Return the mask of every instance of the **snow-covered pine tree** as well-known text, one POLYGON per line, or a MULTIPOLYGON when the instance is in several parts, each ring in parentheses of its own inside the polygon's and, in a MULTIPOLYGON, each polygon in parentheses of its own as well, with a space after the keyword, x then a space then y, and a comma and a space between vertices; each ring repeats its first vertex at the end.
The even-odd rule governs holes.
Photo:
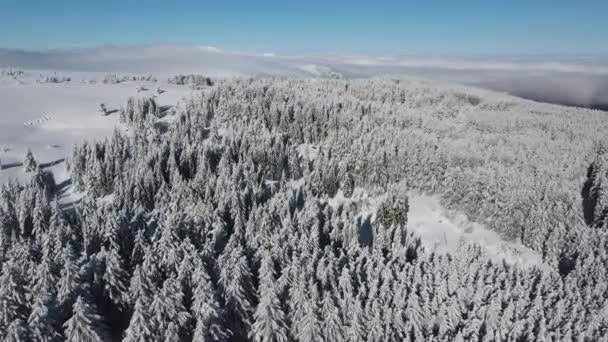
POLYGON ((72 308, 73 305, 80 293, 80 278, 79 267, 71 245, 67 245, 63 250, 62 256, 64 263, 60 272, 60 277, 57 283, 57 298, 62 315, 67 317, 71 316, 72 308))
POLYGON ((150 306, 152 315, 152 319, 160 336, 165 339, 184 338, 190 334, 190 327, 191 315, 184 305, 184 295, 178 281, 174 278, 168 278, 164 283, 161 291, 153 296, 154 298, 150 306))
POLYGON ((322 330, 322 322, 320 319, 318 309, 318 291, 315 284, 309 284, 309 293, 304 309, 304 315, 301 322, 299 323, 298 334, 296 337, 300 342, 317 342, 323 339, 322 330))
POLYGON ((254 307, 253 302, 254 298, 253 291, 252 274, 247 259, 244 254, 241 246, 230 247, 230 243, 224 252, 229 254, 220 256, 220 282, 229 312, 228 321, 232 323, 229 329, 236 334, 248 332, 252 323, 252 318, 254 307))
POLYGON ((259 272, 260 276, 258 294, 259 302, 255 310, 253 317, 254 319, 251 334, 254 341, 259 342, 287 342, 289 339, 289 333, 285 315, 278 296, 276 286, 275 265, 271 253, 264 249, 259 272))
POLYGON ((323 318, 322 329, 322 336, 329 340, 338 342, 342 341, 346 341, 345 337, 344 326, 331 291, 327 290, 323 292, 323 299, 321 303, 321 317, 323 318))
POLYGON ((21 319, 14 319, 8 327, 3 341, 8 342, 25 342, 29 341, 29 334, 25 322, 21 319))
POLYGON ((125 330, 124 334, 123 342, 148 342, 160 339, 156 334, 156 329, 157 327, 152 319, 148 306, 143 298, 138 298, 135 304, 133 313, 130 320, 128 328, 125 330))
POLYGON ((107 332, 102 318, 96 311, 95 307, 91 304, 86 302, 83 296, 78 296, 72 310, 72 317, 64 323, 65 338, 66 342, 102 342, 107 341, 107 332))
POLYGON ((35 172, 38 168, 38 164, 35 157, 30 149, 28 149, 25 155, 23 164, 24 170, 24 172, 29 173, 35 172))
POLYGON ((61 316, 57 305, 57 301, 53 293, 39 293, 36 297, 27 321, 29 335, 31 339, 37 342, 53 342, 61 339, 61 316))
POLYGON ((217 299, 217 293, 210 280, 206 270, 202 266, 198 266, 193 276, 196 286, 193 295, 194 299, 192 307, 193 316, 195 320, 195 327, 193 335, 193 342, 214 342, 227 341, 232 332, 226 328, 226 323, 223 316, 224 311, 217 299))
MULTIPOLYGON (((2 272, 0 276, 0 337, 5 338, 11 324, 18 320, 22 322, 27 318, 28 310, 28 302, 26 297, 27 293, 27 285, 25 275, 20 269, 13 258, 2 263, 2 272)), ((23 324, 19 323, 15 327, 14 333, 20 333, 23 324)))

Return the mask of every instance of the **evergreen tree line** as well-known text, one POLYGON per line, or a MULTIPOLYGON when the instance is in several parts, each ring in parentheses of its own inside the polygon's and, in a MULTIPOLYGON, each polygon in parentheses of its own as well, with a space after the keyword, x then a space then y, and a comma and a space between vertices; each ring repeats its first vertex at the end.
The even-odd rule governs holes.
POLYGON ((508 118, 493 113, 518 112, 526 105, 484 101, 472 94, 388 80, 355 81, 271 80, 220 80, 216 88, 184 103, 174 115, 164 117, 153 99, 130 100, 120 118, 131 127, 129 135, 118 130, 107 140, 76 145, 67 163, 74 186, 83 196, 78 205, 59 204, 52 174, 38 169, 28 184, 7 183, 0 191, 0 339, 7 341, 582 341, 607 339, 606 266, 604 224, 606 161, 600 145, 562 147, 559 151, 579 162, 563 166, 547 146, 533 143, 552 132, 558 142, 576 137, 583 126, 579 119, 544 122, 547 113, 508 118), (545 266, 528 268, 488 259, 478 246, 463 244, 455 254, 442 254, 426 248, 407 229, 408 201, 401 191, 406 188, 443 193, 445 203, 477 218, 491 218, 490 227, 517 238, 544 255, 545 266), (373 195, 386 194, 370 219, 364 219, 353 190, 364 189, 373 195), (567 176, 588 167, 586 189, 570 197, 567 176), (525 157, 514 153, 525 150, 524 144, 509 146, 508 133, 529 130, 517 138, 528 143, 525 157), (498 122, 491 127, 478 112, 487 112, 498 122), (476 140, 493 141, 495 147, 475 146, 476 140), (591 167, 583 165, 589 153, 596 158, 591 167), (463 154, 464 143, 478 155, 463 154), (537 191, 548 197, 539 201, 537 191))
POLYGON ((198 74, 194 74, 184 75, 180 74, 168 79, 168 84, 184 85, 188 85, 194 89, 201 89, 205 87, 213 86, 214 83, 212 79, 203 75, 198 74))
POLYGON ((110 74, 106 74, 101 82, 104 84, 117 84, 127 82, 157 82, 156 76, 148 75, 132 75, 110 74))

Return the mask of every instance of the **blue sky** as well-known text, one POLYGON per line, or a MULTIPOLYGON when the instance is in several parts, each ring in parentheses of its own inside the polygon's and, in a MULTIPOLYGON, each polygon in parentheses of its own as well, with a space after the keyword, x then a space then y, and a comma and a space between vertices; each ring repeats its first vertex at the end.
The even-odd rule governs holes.
POLYGON ((289 53, 444 54, 575 54, 608 53, 608 1, 515 0, 412 1, 320 1, 316 0, 298 1, 283 0, 263 1, 148 1, 124 0, 120 1, 56 0, 0 0, 0 47, 34 49, 88 47, 103 45, 135 45, 155 43, 178 43, 216 46, 231 50, 289 53))

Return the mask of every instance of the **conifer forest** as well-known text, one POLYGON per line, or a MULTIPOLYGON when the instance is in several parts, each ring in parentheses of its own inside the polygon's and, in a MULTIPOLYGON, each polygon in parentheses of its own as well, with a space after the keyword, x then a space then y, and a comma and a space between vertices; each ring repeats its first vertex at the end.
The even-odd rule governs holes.
MULTIPOLYGON (((0 340, 9 342, 194 341, 316 342, 453 341, 608 341, 608 122, 605 112, 542 104, 470 88, 391 78, 351 79, 225 78, 178 75, 169 80, 173 85, 191 85, 193 94, 173 107, 160 105, 154 97, 132 97, 114 114, 121 122, 106 139, 88 139, 73 147, 65 162, 70 181, 61 182, 28 151, 22 167, 31 176, 27 181, 11 180, 0 187, 0 340), (538 256, 539 263, 524 264, 505 258, 488 256, 482 245, 462 239, 454 250, 440 250, 427 243, 409 227, 413 192, 438 196, 444 208, 459 212, 506 240, 518 243, 538 256), (60 197, 65 186, 72 186, 78 197, 69 202, 60 197)), ((126 82, 132 78, 112 76, 107 83, 126 82)))

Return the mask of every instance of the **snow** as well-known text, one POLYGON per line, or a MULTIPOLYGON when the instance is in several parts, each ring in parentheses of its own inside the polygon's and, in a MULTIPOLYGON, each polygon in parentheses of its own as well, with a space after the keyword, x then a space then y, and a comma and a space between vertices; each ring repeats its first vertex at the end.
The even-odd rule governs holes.
POLYGON ((327 204, 334 209, 344 206, 356 205, 360 212, 360 216, 371 217, 372 221, 375 219, 375 214, 384 197, 385 196, 371 196, 364 188, 355 188, 351 197, 345 197, 342 190, 338 190, 335 196, 326 200, 327 204))
POLYGON ((301 144, 296 147, 296 151, 298 155, 299 160, 305 160, 314 161, 318 155, 319 151, 319 150, 318 146, 311 144, 301 144))
POLYGON ((160 83, 144 82, 127 82, 116 84, 106 84, 100 83, 106 73, 90 73, 74 72, 58 73, 59 76, 70 76, 73 81, 61 83, 36 83, 39 71, 27 71, 25 77, 20 78, 19 83, 5 77, 1 78, 0 91, 0 156, 4 169, 0 171, 0 184, 12 179, 25 180, 27 176, 20 165, 27 149, 31 149, 40 165, 46 165, 54 172, 57 184, 67 181, 67 175, 65 171, 64 158, 69 155, 73 145, 86 140, 101 139, 111 134, 117 125, 119 116, 118 110, 125 105, 129 97, 145 96, 150 97, 157 94, 153 90, 159 86, 168 91, 156 98, 160 105, 174 105, 184 96, 192 92, 188 87, 160 83), (100 111, 100 103, 104 103, 110 114, 104 117, 100 111), (151 90, 138 93, 137 88, 142 85, 151 90), (81 80, 97 79, 98 83, 81 82, 81 80))
POLYGON ((528 266, 537 266, 542 265, 542 256, 518 242, 504 240, 495 232, 478 223, 469 221, 465 215, 456 211, 448 210, 441 205, 439 196, 422 194, 414 192, 408 193, 410 209, 408 215, 408 229, 418 236, 426 247, 445 253, 455 253, 462 244, 475 244, 481 247, 487 256, 496 260, 504 260, 510 263, 515 263, 528 266))
MULTIPOLYGON (((407 194, 409 205, 407 229, 421 239, 422 244, 428 249, 440 253, 457 253, 459 248, 471 244, 480 246, 484 255, 496 261, 504 261, 508 263, 526 266, 543 266, 542 256, 518 242, 504 240, 495 232, 478 223, 469 221, 465 215, 457 211, 447 209, 442 206, 438 195, 430 195, 409 191, 407 194)), ((371 196, 365 189, 356 188, 350 198, 345 197, 340 189, 335 196, 324 201, 334 209, 344 206, 355 205, 360 211, 355 220, 360 219, 364 220, 369 218, 373 225, 377 210, 384 199, 386 195, 371 196)))

